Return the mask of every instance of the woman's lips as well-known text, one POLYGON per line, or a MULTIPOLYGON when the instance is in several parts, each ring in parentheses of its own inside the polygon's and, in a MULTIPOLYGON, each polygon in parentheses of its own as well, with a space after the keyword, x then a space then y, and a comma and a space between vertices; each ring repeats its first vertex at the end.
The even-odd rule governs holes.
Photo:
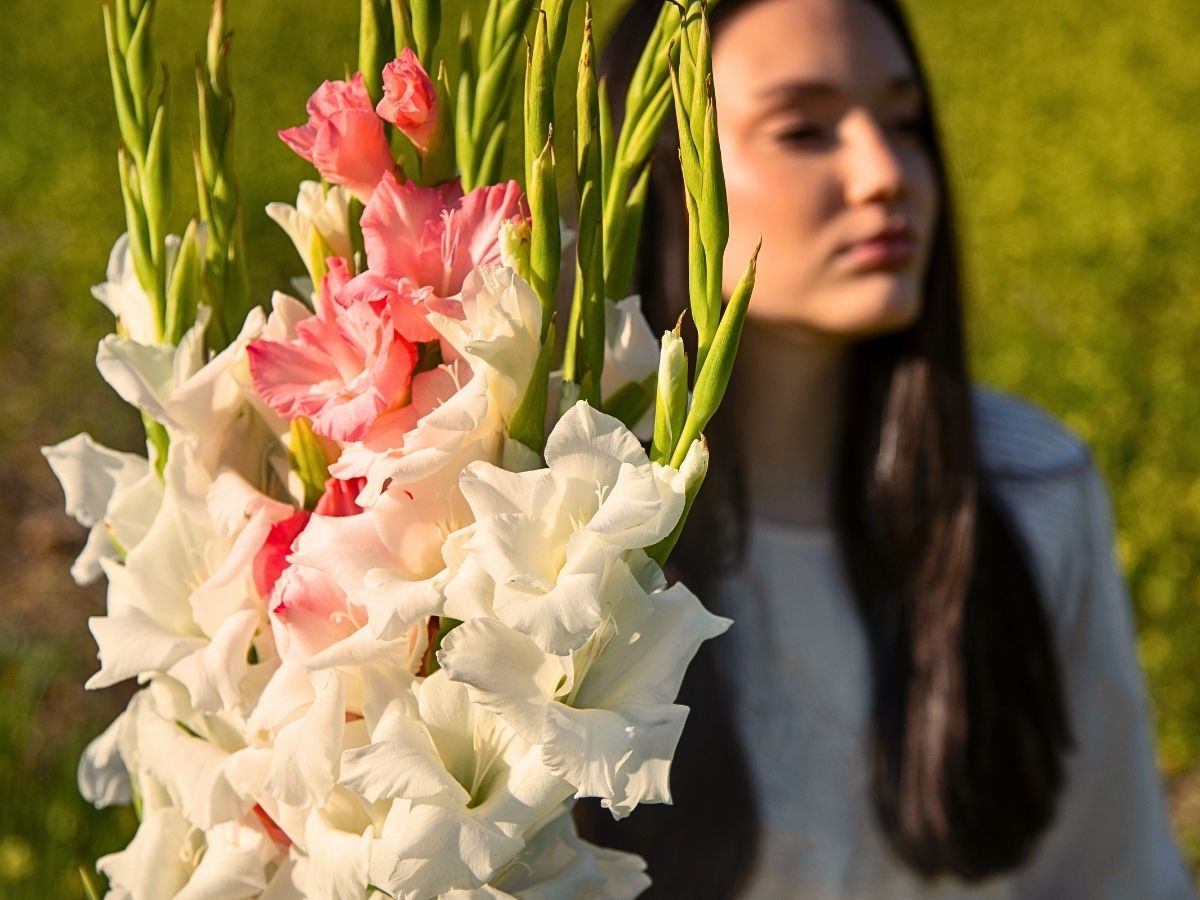
POLYGON ((889 270, 906 268, 914 262, 917 253, 918 243, 911 229, 903 228, 881 232, 871 237, 851 244, 843 248, 838 254, 847 266, 856 270, 889 270))

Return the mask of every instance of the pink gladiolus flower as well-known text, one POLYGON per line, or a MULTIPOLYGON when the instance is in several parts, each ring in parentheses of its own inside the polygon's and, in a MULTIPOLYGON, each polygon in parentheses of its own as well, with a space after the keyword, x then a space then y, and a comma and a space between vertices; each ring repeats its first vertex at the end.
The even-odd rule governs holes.
POLYGON ((332 579, 322 571, 306 566, 292 565, 282 573, 272 592, 269 611, 276 644, 283 658, 305 659, 350 636, 366 621, 364 612, 361 623, 348 603, 345 595, 332 579))
POLYGON ((504 223, 526 217, 520 186, 514 181, 475 189, 464 196, 457 183, 426 189, 410 182, 400 183, 389 173, 382 178, 364 212, 361 222, 369 269, 383 276, 408 280, 416 286, 431 288, 434 296, 445 299, 460 294, 467 275, 479 265, 501 263, 500 232, 504 223))
POLYGON ((425 150, 436 129, 438 108, 436 90, 429 76, 411 49, 405 48, 398 58, 387 64, 382 71, 384 96, 376 107, 376 112, 382 118, 393 124, 420 150, 425 150))
POLYGON ((353 500, 362 489, 363 479, 338 480, 330 479, 323 494, 312 512, 301 510, 273 527, 253 563, 255 584, 261 596, 269 598, 268 609, 277 645, 285 656, 307 657, 352 634, 360 626, 343 592, 325 573, 307 566, 291 564, 288 559, 298 538, 315 515, 326 517, 346 517, 360 514, 364 510, 353 500))
POLYGON ((325 81, 307 101, 308 123, 281 131, 277 134, 292 150, 313 164, 326 181, 346 187, 365 203, 369 200, 381 177, 395 166, 384 132, 384 123, 375 112, 359 72, 351 81, 325 81))
POLYGON ((247 347, 252 381, 261 398, 286 420, 304 416, 311 419, 314 432, 341 442, 361 440, 380 413, 408 402, 410 381, 417 358, 416 347, 397 330, 391 312, 391 298, 386 294, 364 296, 352 289, 346 261, 333 257, 316 300, 316 314, 298 323, 295 338, 287 341, 258 339, 247 347))
MULTIPOLYGON (((307 525, 313 514, 306 510, 300 510, 289 517, 272 525, 265 542, 256 555, 252 566, 253 576, 256 588, 261 597, 269 597, 280 576, 290 565, 287 560, 296 540, 307 525)), ((331 478, 326 484, 325 491, 313 509, 316 514, 331 517, 345 517, 359 514, 364 510, 354 501, 365 485, 366 478, 351 478, 346 480, 331 478)))
POLYGON ((311 517, 311 513, 306 510, 301 510, 288 518, 272 525, 265 542, 256 555, 252 567, 255 586, 260 596, 265 598, 270 596, 279 577, 288 567, 287 557, 290 553, 295 540, 303 530, 311 517))

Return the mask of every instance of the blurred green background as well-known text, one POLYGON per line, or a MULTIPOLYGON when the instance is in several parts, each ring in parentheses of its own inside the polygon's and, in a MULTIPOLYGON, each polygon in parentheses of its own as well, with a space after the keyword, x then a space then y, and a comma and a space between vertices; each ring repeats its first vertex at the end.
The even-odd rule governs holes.
MULTIPOLYGON (((1191 0, 1132 5, 1112 0, 1066 0, 1048 5, 911 0, 908 6, 924 51, 947 140, 966 244, 973 357, 979 379, 1029 397, 1066 420, 1090 445, 1111 486, 1156 715, 1160 761, 1169 785, 1177 836, 1194 863, 1200 861, 1200 583, 1200 393, 1194 385, 1200 351, 1200 181, 1194 173, 1200 142, 1200 20, 1191 0)), ((81 684, 97 665, 85 618, 103 611, 103 588, 77 589, 66 572, 84 534, 61 513, 61 495, 37 448, 85 430, 114 448, 138 449, 139 425, 91 366, 96 344, 112 323, 88 287, 103 280, 109 247, 123 228, 115 165, 117 136, 104 59, 99 4, 93 0, 5 0, 0 26, 0 391, 0 748, 0 897, 13 898, 82 897, 76 868, 126 844, 135 823, 127 810, 96 813, 77 795, 73 772, 80 750, 124 705, 127 689, 85 694, 81 684)), ((261 211, 269 200, 290 200, 310 169, 273 137, 276 130, 302 121, 305 98, 324 77, 338 77, 355 56, 357 2, 230 0, 228 18, 236 33, 232 69, 239 110, 238 152, 255 296, 264 301, 300 269, 287 240, 261 211)), ((207 11, 203 2, 160 0, 156 47, 171 71, 178 232, 194 206, 186 136, 194 126, 193 60, 202 47, 207 11)), ((597 12, 602 36, 622 4, 606 0, 597 12)))

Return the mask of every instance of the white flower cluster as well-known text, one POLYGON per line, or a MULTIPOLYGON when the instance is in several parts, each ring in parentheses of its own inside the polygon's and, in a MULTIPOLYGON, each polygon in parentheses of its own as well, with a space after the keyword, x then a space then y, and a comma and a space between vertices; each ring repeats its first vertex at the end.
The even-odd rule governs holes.
MULTIPOLYGON (((73 572, 79 582, 108 578, 107 614, 90 620, 102 664, 87 686, 98 689, 134 677, 142 685, 127 709, 87 750, 80 768, 80 790, 96 805, 134 802, 142 823, 129 847, 100 861, 114 898, 455 898, 634 897, 649 884, 641 859, 589 845, 576 835, 569 812, 573 797, 598 797, 619 818, 641 803, 669 802, 668 770, 688 710, 674 703, 685 668, 701 643, 728 628, 681 585, 667 587, 661 569, 643 551, 669 535, 684 512, 686 490, 707 461, 698 441, 680 471, 651 462, 635 436, 622 424, 580 402, 556 423, 541 458, 508 440, 505 429, 532 377, 540 343, 540 307, 530 288, 508 268, 485 266, 472 273, 455 305, 429 312, 442 359, 412 376, 409 395, 356 442, 312 438, 328 453, 332 477, 315 509, 305 509, 295 431, 260 398, 252 383, 247 348, 255 340, 289 341, 313 314, 301 302, 278 294, 269 318, 256 309, 228 349, 208 359, 204 314, 178 347, 153 344, 130 328, 101 342, 97 366, 121 397, 166 427, 170 442, 165 460, 114 452, 81 435, 44 451, 64 487, 68 511, 92 531, 73 572)), ((103 297, 126 321, 137 321, 140 298, 118 248, 103 297)), ((286 218, 298 245, 307 245, 315 216, 293 210, 286 218)), ((615 333, 643 334, 637 322, 615 333)))

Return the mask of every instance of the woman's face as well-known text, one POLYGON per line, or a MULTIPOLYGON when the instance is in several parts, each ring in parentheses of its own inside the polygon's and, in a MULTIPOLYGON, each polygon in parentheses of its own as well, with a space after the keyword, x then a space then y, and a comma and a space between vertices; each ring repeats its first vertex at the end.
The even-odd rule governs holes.
POLYGON ((729 203, 730 240, 725 257, 725 291, 731 293, 761 233, 763 245, 749 314, 775 327, 849 340, 904 328, 920 313, 923 282, 938 210, 939 184, 918 130, 925 100, 898 37, 882 14, 863 0, 760 0, 735 13, 716 33, 713 50, 713 74, 729 203))

